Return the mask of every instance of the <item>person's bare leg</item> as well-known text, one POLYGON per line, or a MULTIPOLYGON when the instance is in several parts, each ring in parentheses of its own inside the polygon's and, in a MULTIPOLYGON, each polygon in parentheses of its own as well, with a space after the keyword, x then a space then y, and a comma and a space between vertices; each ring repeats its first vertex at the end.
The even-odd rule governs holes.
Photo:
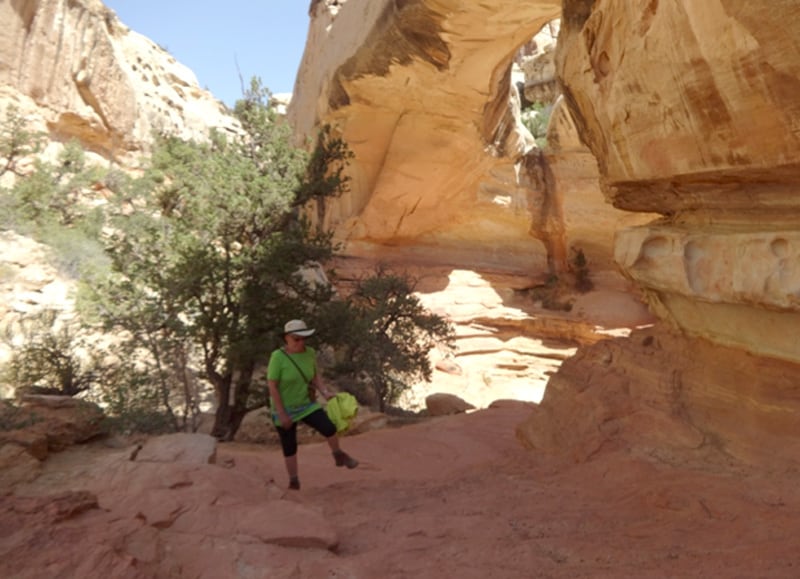
POLYGON ((336 453, 340 451, 340 447, 337 434, 332 436, 325 438, 332 452, 336 453))
POLYGON ((297 454, 292 456, 284 457, 286 467, 289 478, 290 484, 290 488, 297 490, 299 490, 298 463, 297 454))

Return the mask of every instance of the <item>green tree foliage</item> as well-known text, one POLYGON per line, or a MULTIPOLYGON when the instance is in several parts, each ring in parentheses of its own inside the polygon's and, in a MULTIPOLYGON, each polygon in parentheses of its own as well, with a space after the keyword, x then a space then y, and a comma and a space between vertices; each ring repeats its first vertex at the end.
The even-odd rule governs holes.
POLYGON ((137 356, 134 341, 123 341, 115 345, 114 356, 100 367, 101 378, 89 394, 90 398, 103 406, 108 417, 109 430, 125 432, 159 433, 181 431, 196 431, 200 415, 198 404, 197 386, 191 372, 184 366, 185 360, 179 357, 161 367, 153 360, 148 357, 137 356), (192 392, 180 392, 179 388, 194 388, 192 392))
MULTIPOLYGON (((330 236, 307 220, 316 208, 317 223, 321 223, 326 199, 347 190, 345 167, 352 153, 329 127, 323 127, 310 151, 291 146, 291 131, 269 105, 271 95, 256 79, 233 110, 246 132, 238 139, 212 132, 207 142, 187 142, 169 135, 159 135, 145 175, 135 179, 119 171, 100 172, 86 165, 83 153, 75 143, 67 145, 55 163, 37 161, 32 172, 2 194, 6 219, 22 232, 59 246, 71 272, 84 274, 80 303, 85 319, 100 321, 114 335, 113 346, 89 367, 77 356, 75 335, 56 333, 52 318, 39 320, 43 330, 28 334, 27 346, 16 353, 13 382, 49 386, 65 393, 75 393, 92 384, 92 394, 115 418, 117 427, 153 432, 196 429, 202 383, 213 384, 217 410, 213 431, 219 438, 232 438, 246 412, 264 403, 264 390, 252 388, 254 374, 271 349, 280 343, 280 329, 288 317, 302 317, 316 324, 325 343, 338 349, 336 371, 349 377, 355 393, 385 409, 416 381, 430 379, 432 370, 427 356, 432 346, 452 344, 452 329, 443 319, 427 312, 413 295, 413 280, 381 269, 359 283, 349 300, 334 300, 330 285, 314 283, 304 273, 317 270, 335 251, 330 236), (105 237, 109 267, 84 268, 88 244, 107 225, 112 234, 105 237), (82 202, 86 189, 100 182, 114 193, 103 214, 82 202)), ((38 146, 17 117, 12 117, 2 148, 7 172, 38 146)))
POLYGON ((120 197, 120 210, 113 222, 116 232, 108 242, 114 275, 92 284, 97 311, 108 327, 126 330, 142 354, 146 353, 161 372, 167 370, 177 351, 187 358, 200 358, 201 377, 213 384, 217 405, 213 434, 227 440, 235 434, 246 412, 264 402, 264 392, 251 393, 252 375, 268 349, 276 343, 284 318, 307 316, 332 296, 329 286, 309 284, 298 270, 307 264, 328 260, 333 251, 330 235, 310 226, 303 216, 303 205, 342 193, 348 183, 342 172, 351 153, 328 129, 321 132, 312 155, 290 145, 290 130, 269 105, 270 94, 256 79, 234 110, 246 132, 246 137, 230 139, 213 132, 208 143, 188 142, 164 134, 158 139, 148 172, 120 197))
POLYGON ((382 412, 395 403, 402 393, 418 381, 431 381, 432 371, 429 355, 432 348, 452 349, 454 341, 454 329, 444 318, 427 310, 414 294, 415 281, 406 274, 391 273, 385 266, 379 266, 371 275, 359 281, 354 291, 345 302, 334 303, 326 312, 328 318, 322 322, 323 332, 340 336, 341 352, 334 370, 346 383, 358 385, 356 394, 364 401, 376 403, 382 412))
POLYGON ((33 173, 17 181, 10 191, 12 213, 18 224, 28 223, 40 229, 55 223, 64 227, 81 226, 95 224, 95 234, 97 221, 92 219, 92 212, 88 205, 82 202, 81 197, 90 186, 102 179, 102 171, 98 168, 87 165, 83 149, 75 140, 65 145, 59 154, 55 163, 51 163, 37 159, 33 173))

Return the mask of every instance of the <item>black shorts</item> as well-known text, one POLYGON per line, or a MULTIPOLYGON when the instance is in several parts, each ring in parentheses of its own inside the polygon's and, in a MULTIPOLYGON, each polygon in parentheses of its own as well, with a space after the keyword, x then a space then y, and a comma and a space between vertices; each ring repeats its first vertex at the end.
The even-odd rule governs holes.
MULTIPOLYGON (((336 427, 330 419, 324 410, 320 408, 300 420, 310 426, 326 438, 328 438, 336 434, 336 427)), ((290 428, 286 429, 276 424, 276 429, 279 435, 284 457, 294 456, 297 452, 297 422, 293 422, 290 428)))

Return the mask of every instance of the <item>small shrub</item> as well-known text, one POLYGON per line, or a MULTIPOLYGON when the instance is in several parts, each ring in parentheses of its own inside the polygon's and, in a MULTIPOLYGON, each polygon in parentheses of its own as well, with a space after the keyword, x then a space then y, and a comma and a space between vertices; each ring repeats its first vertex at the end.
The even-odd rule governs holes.
POLYGON ((108 362, 105 366, 102 378, 90 394, 91 398, 104 409, 107 416, 107 426, 114 431, 129 433, 136 432, 150 434, 194 430, 194 416, 177 416, 170 401, 171 393, 160 380, 158 371, 147 364, 146 360, 140 358, 144 353, 133 348, 131 344, 122 342, 116 347, 119 358, 108 362))
POLYGON ((572 301, 561 299, 564 293, 564 285, 556 275, 550 274, 544 284, 525 290, 534 302, 540 302, 543 309, 554 311, 562 311, 569 312, 572 308, 572 301))
POLYGON ((148 434, 153 435, 173 433, 176 431, 173 420, 165 413, 157 410, 144 408, 131 408, 119 415, 107 416, 104 421, 103 428, 109 432, 120 434, 148 434))
POLYGON ((49 246, 51 250, 51 261, 61 274, 75 280, 79 279, 85 272, 98 272, 107 271, 110 267, 110 260, 97 237, 87 234, 85 230, 77 228, 69 228, 56 224, 39 229, 37 236, 41 242, 49 246))
POLYGON ((45 138, 42 133, 30 131, 27 122, 17 107, 11 106, 6 107, 5 118, 0 125, 0 175, 10 172, 17 173, 17 162, 42 150, 45 138))
MULTIPOLYGON (((0 225, 53 247, 54 265, 63 273, 75 279, 79 277, 82 268, 102 268, 107 261, 103 256, 103 249, 98 240, 106 219, 103 210, 86 203, 86 196, 90 194, 93 185, 104 180, 104 171, 87 163, 84 150, 75 140, 64 145, 55 164, 36 158, 33 173, 18 176, 11 188, 0 191, 0 225)), ((0 172, 13 171, 17 160, 23 156, 30 156, 40 150, 39 137, 25 128, 25 121, 11 108, 4 124, 0 124, 0 172), (1 167, 5 158, 5 168, 1 167)), ((126 181, 116 174, 112 179, 122 188, 126 181)))
POLYGON ((134 179, 118 168, 112 168, 103 176, 102 183, 104 187, 113 192, 119 194, 123 194, 130 190, 134 179))

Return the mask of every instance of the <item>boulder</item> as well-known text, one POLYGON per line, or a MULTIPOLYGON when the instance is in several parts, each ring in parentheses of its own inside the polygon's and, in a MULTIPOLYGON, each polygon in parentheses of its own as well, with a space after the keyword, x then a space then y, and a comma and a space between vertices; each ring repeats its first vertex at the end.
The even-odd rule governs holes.
POLYGON ((149 438, 134 457, 137 462, 150 462, 196 464, 212 464, 216 462, 216 446, 217 442, 215 438, 206 434, 176 433, 149 438))
POLYGON ((425 402, 427 410, 430 416, 438 416, 463 413, 476 407, 455 395, 446 393, 433 393, 426 397, 425 402))
POLYGON ((49 451, 59 451, 73 444, 87 441, 105 433, 103 422, 105 415, 99 406, 91 402, 66 396, 46 395, 22 395, 20 399, 20 406, 28 414, 30 422, 23 427, 27 430, 46 434, 49 451))

